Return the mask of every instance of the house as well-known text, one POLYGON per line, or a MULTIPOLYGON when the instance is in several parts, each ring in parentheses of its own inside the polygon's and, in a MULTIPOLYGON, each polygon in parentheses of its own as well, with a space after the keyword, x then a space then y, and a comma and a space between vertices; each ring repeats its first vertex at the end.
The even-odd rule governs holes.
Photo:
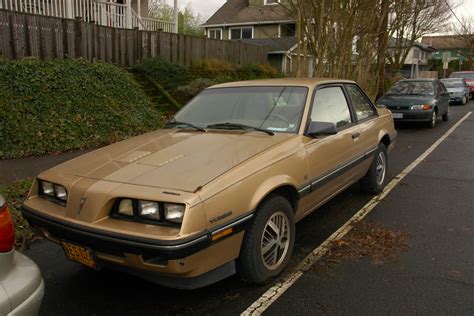
MULTIPOLYGON (((411 78, 420 78, 420 71, 428 71, 429 69, 428 61, 436 50, 436 49, 431 46, 430 45, 418 42, 416 42, 411 46, 403 65, 402 64, 401 72, 404 77, 411 78)), ((395 50, 397 45, 397 38, 392 38, 389 43, 388 53, 393 56, 395 50)))
POLYGON ((474 49, 474 34, 469 35, 453 35, 431 36, 424 36, 421 41, 423 43, 434 47, 437 51, 432 54, 432 58, 438 60, 442 60, 446 57, 449 61, 454 60, 459 60, 462 64, 470 56, 472 61, 474 61, 473 51, 474 49))
POLYGON ((177 0, 175 0, 175 22, 169 22, 153 19, 148 16, 149 0, 112 0, 108 1, 98 0, 12 0, 12 1, 0 0, 0 9, 62 18, 68 18, 72 19, 79 18, 84 21, 100 25, 119 28, 126 28, 130 29, 135 28, 146 30, 173 32, 177 33, 177 0))
MULTIPOLYGON (((205 30, 207 38, 223 40, 238 40, 247 43, 268 46, 269 50, 268 57, 269 63, 286 74, 296 71, 296 58, 298 53, 298 49, 296 33, 296 20, 284 7, 279 4, 280 0, 227 0, 202 26, 205 30)), ((307 73, 311 76, 312 68, 312 57, 307 55, 307 73)))

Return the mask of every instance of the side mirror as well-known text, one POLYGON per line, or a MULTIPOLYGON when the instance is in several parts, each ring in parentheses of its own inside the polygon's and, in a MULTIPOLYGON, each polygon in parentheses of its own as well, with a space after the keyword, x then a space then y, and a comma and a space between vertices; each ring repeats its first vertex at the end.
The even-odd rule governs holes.
POLYGON ((333 135, 337 134, 337 129, 336 124, 331 122, 327 122, 311 121, 308 130, 307 135, 313 137, 324 135, 333 135))

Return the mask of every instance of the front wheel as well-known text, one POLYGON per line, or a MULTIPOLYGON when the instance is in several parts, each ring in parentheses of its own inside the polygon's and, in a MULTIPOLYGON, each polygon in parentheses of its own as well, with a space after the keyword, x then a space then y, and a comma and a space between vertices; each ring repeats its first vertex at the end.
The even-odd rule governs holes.
POLYGON ((464 95, 462 99, 462 105, 466 105, 468 101, 468 96, 464 95))
POLYGON ((432 114, 430 121, 428 123, 428 127, 431 128, 435 128, 437 123, 437 112, 435 111, 433 111, 432 114))
POLYGON ((287 266, 291 256, 294 244, 295 234, 295 227, 293 210, 291 205, 287 199, 278 195, 272 195, 262 202, 258 208, 250 226, 246 231, 238 263, 239 272, 242 279, 248 282, 262 284, 279 275, 287 266))
POLYGON ((360 186, 362 191, 369 194, 377 194, 383 191, 385 184, 386 176, 388 165, 388 159, 387 150, 384 144, 380 143, 376 152, 372 163, 369 170, 365 176, 360 181, 360 186))

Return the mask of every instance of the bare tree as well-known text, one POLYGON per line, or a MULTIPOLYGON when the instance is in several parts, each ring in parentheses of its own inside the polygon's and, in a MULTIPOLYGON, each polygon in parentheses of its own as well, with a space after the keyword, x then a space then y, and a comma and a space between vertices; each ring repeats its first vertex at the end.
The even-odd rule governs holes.
POLYGON ((466 61, 465 69, 474 70, 473 66, 474 50, 474 17, 461 17, 460 20, 452 24, 451 28, 453 32, 456 36, 452 39, 454 46, 460 46, 455 48, 465 49, 463 53, 466 61))

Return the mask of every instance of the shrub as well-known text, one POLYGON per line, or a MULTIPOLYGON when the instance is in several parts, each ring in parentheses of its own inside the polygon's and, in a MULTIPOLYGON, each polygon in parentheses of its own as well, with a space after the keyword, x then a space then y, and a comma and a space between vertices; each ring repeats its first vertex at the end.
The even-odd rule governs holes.
POLYGON ((184 86, 178 87, 176 91, 176 95, 180 98, 179 102, 185 103, 191 99, 205 89, 210 86, 211 86, 218 83, 217 82, 213 80, 205 78, 199 78, 194 80, 190 83, 189 84, 184 86))
POLYGON ((92 63, 82 60, 59 60, 43 61, 31 59, 16 61, 0 61, 0 158, 13 158, 91 148, 103 145, 157 128, 160 124, 160 114, 129 73, 124 70, 105 63, 92 63))
POLYGON ((164 88, 168 90, 173 90, 180 86, 187 84, 189 74, 188 72, 188 68, 180 64, 170 62, 161 58, 150 58, 145 60, 141 63, 133 66, 132 70, 139 74, 145 74, 149 76, 158 83, 164 88))
POLYGON ((206 59, 195 62, 192 66, 190 70, 191 76, 194 79, 201 78, 205 78, 212 79, 219 76, 235 76, 235 70, 233 66, 227 62, 222 60, 212 59, 206 59))
POLYGON ((278 76, 278 71, 270 65, 267 64, 263 65, 247 65, 240 68, 236 70, 236 78, 239 80, 250 80, 270 78, 274 78, 278 76))

